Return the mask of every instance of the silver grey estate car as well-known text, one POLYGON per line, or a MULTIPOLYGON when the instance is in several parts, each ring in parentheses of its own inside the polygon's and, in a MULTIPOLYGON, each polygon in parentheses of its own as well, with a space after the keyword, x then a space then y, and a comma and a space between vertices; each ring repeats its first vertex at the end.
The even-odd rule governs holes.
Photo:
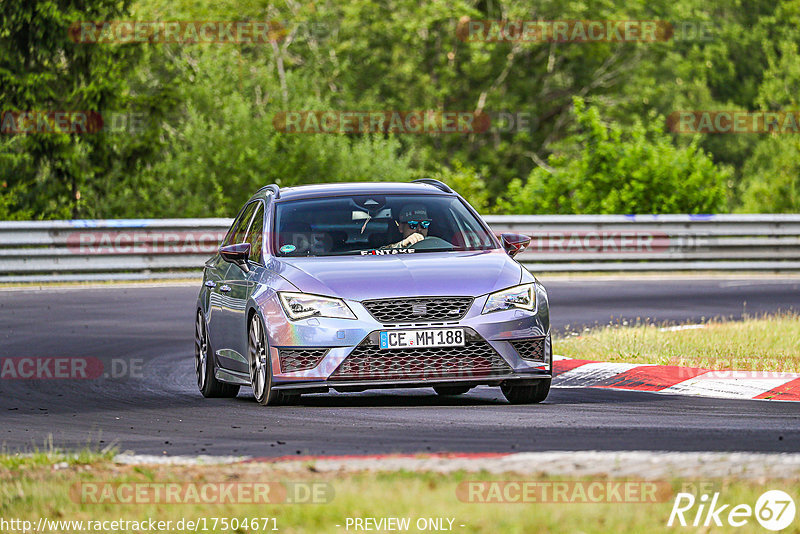
POLYGON ((281 188, 272 184, 256 192, 240 210, 217 253, 206 262, 201 290, 196 305, 195 362, 198 387, 205 397, 234 397, 242 386, 249 386, 262 406, 294 402, 304 393, 360 391, 377 388, 432 387, 439 395, 460 395, 477 386, 499 386, 510 403, 537 403, 548 397, 552 368, 548 296, 540 282, 513 257, 530 243, 530 237, 506 233, 497 238, 475 210, 463 198, 440 181, 425 179, 407 183, 342 183, 281 188))

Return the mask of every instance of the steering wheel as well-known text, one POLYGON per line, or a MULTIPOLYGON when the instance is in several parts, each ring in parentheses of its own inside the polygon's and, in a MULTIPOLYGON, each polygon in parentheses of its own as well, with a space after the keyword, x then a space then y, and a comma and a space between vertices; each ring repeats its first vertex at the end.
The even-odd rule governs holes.
POLYGON ((453 249, 454 247, 452 244, 443 239, 439 237, 433 236, 429 236, 414 244, 409 247, 415 250, 438 249, 453 249))

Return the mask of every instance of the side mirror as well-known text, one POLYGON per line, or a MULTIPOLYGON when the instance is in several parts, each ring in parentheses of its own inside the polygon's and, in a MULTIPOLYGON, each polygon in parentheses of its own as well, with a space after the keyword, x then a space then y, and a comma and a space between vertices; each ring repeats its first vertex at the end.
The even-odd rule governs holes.
POLYGON ((248 261, 250 253, 251 247, 250 243, 241 243, 224 246, 219 248, 219 253, 225 261, 236 264, 245 272, 249 272, 249 266, 248 261))
POLYGON ((531 240, 531 237, 519 234, 507 233, 503 233, 500 237, 504 249, 509 256, 513 257, 524 250, 529 244, 531 240))

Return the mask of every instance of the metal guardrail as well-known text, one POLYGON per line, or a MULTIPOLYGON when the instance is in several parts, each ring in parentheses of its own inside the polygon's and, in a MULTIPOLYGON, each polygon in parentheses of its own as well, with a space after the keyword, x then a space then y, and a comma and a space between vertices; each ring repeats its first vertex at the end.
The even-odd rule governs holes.
MULTIPOLYGON (((771 270, 776 271, 800 270, 800 215, 590 215, 560 216, 518 215, 486 216, 485 220, 496 233, 512 232, 530 235, 533 242, 517 258, 534 272, 557 271, 771 270)), ((0 222, 0 282, 22 281, 172 278, 197 276, 205 260, 214 253, 232 221, 228 219, 207 219, 77 220, 60 221, 0 222)))
POLYGON ((198 276, 205 260, 215 252, 233 220, 225 218, 203 219, 143 219, 0 222, 0 282, 98 280, 125 280, 167 278, 189 278, 198 276))
POLYGON ((765 270, 784 271, 800 269, 800 214, 759 214, 725 215, 576 215, 546 216, 488 216, 484 218, 496 233, 513 232, 532 236, 532 243, 517 258, 533 271, 606 271, 725 270, 765 270))

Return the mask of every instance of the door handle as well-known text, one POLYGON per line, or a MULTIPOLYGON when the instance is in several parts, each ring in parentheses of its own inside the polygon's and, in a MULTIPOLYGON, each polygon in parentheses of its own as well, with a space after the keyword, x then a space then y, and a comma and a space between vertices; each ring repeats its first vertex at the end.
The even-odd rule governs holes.
POLYGON ((231 289, 231 287, 227 285, 224 285, 220 286, 220 291, 226 293, 230 291, 231 289))
POLYGON ((216 283, 210 280, 208 281, 206 281, 204 285, 209 288, 214 288, 216 285, 216 283))

